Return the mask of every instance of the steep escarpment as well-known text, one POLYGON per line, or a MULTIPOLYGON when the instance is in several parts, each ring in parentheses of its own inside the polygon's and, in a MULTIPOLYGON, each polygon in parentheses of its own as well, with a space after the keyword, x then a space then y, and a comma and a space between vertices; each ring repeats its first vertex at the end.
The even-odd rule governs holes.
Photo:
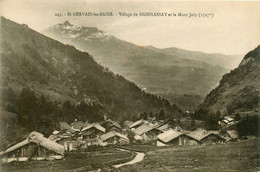
POLYGON ((217 87, 209 93, 204 101, 201 106, 209 109, 213 111, 220 111, 224 114, 231 114, 236 111, 237 112, 246 112, 251 111, 255 113, 259 113, 260 107, 259 99, 260 95, 260 45, 258 47, 246 54, 244 58, 238 67, 230 72, 224 75, 221 80, 218 87, 217 87))

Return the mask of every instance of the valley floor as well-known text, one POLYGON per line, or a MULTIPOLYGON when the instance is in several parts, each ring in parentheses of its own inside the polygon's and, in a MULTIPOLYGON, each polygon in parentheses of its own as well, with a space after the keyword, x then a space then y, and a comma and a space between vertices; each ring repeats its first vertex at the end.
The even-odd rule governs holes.
POLYGON ((122 151, 112 148, 104 148, 100 150, 91 152, 71 153, 67 156, 65 160, 53 161, 45 161, 13 163, 6 164, 2 166, 0 171, 20 171, 24 172, 31 171, 88 171, 101 169, 101 171, 108 171, 137 172, 141 171, 148 172, 153 171, 157 172, 177 171, 249 171, 260 171, 260 147, 259 149, 260 138, 233 143, 229 143, 220 145, 200 146, 175 147, 171 146, 167 147, 159 147, 151 145, 134 145, 122 146, 122 148, 136 152, 144 152, 145 154, 144 160, 138 163, 121 167, 117 169, 113 168, 113 164, 119 164, 130 161, 134 158, 135 154, 130 152, 122 151))
POLYGON ((142 171, 147 172, 154 171, 158 172, 175 171, 260 171, 260 150, 259 146, 260 140, 258 137, 257 139, 249 140, 236 143, 229 143, 221 145, 217 145, 194 147, 184 147, 180 148, 168 147, 163 149, 159 149, 154 151, 148 151, 145 158, 142 162, 135 164, 131 166, 126 166, 119 169, 118 170, 123 172, 127 171, 132 172, 142 171))

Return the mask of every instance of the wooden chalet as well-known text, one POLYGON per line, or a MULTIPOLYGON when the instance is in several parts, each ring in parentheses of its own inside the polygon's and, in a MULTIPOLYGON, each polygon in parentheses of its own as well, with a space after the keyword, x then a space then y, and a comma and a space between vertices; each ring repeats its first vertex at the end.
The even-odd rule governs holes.
POLYGON ((198 145, 202 144, 201 143, 200 141, 188 135, 187 135, 183 132, 184 133, 171 129, 167 131, 158 135, 157 138, 157 146, 168 146, 170 145, 179 146, 198 145))
POLYGON ((218 131, 210 131, 199 128, 200 129, 194 130, 196 131, 191 132, 188 134, 187 135, 199 141, 203 144, 209 145, 210 144, 223 143, 227 140, 223 137, 222 137, 218 131))
POLYGON ((88 139, 84 140, 85 143, 85 147, 96 145, 98 145, 105 146, 104 142, 99 138, 95 138, 91 139, 88 139))
POLYGON ((128 144, 129 142, 129 138, 128 140, 127 136, 124 135, 115 131, 111 131, 105 134, 100 136, 101 140, 107 145, 116 144, 120 144, 120 145, 124 144, 128 144))
POLYGON ((28 138, 19 143, 8 148, 8 149, 1 153, 2 161, 3 162, 20 161, 41 160, 59 159, 63 159, 64 155, 64 146, 61 145, 44 137, 42 134, 34 131, 30 133, 28 138))
POLYGON ((106 132, 112 131, 116 131, 117 132, 122 133, 122 129, 119 123, 116 122, 110 119, 109 119, 105 121, 100 125, 106 129, 106 132))
POLYGON ((82 139, 85 140, 85 139, 89 139, 98 138, 106 132, 106 129, 99 124, 97 123, 91 123, 93 124, 89 124, 81 130, 83 137, 82 139))
POLYGON ((147 124, 143 124, 143 125, 135 129, 133 132, 136 134, 134 138, 136 139, 134 140, 139 140, 143 142, 146 142, 155 141, 158 134, 162 133, 161 131, 156 128, 155 128, 152 126, 147 124))

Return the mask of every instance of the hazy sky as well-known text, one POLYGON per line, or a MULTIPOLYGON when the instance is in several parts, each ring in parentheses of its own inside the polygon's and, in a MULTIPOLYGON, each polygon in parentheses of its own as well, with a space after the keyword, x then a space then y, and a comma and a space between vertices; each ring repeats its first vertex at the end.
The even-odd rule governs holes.
POLYGON ((202 1, 198 2, 158 1, 112 1, 82 0, 2 0, 2 15, 10 19, 19 23, 27 23, 31 28, 40 32, 44 29, 52 25, 68 20, 73 23, 84 26, 94 26, 121 39, 140 45, 152 45, 160 48, 175 47, 191 50, 201 51, 211 53, 238 54, 243 55, 257 46, 260 42, 260 2, 208 2, 202 1), (116 16, 110 17, 55 17, 55 13, 64 12, 112 12, 115 14, 119 12, 161 12, 176 13, 180 12, 185 13, 214 13, 214 18, 164 17, 120 17, 116 16))

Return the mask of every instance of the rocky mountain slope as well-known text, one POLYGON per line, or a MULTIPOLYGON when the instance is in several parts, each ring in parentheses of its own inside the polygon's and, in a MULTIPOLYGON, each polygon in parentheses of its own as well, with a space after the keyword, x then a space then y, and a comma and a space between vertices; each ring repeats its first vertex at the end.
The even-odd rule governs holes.
MULTIPOLYGON (((106 114, 114 115, 112 116, 117 119, 124 117, 130 117, 143 112, 159 112, 160 109, 164 108, 168 114, 174 115, 178 115, 178 109, 171 107, 168 101, 157 96, 145 93, 133 83, 127 80, 120 75, 116 75, 109 70, 96 63, 94 59, 87 53, 78 50, 72 46, 63 44, 57 41, 47 37, 29 28, 26 24, 21 25, 1 17, 1 74, 2 91, 8 87, 18 93, 24 88, 29 88, 34 91, 39 95, 45 95, 48 99, 63 102, 68 100, 75 104, 83 100, 89 104, 94 102, 99 104, 104 107, 106 114)), ((7 102, 1 102, 1 106, 5 106, 7 102)), ((97 33, 96 37, 101 36, 97 33)))
POLYGON ((108 67, 114 72, 119 74, 136 83, 141 88, 147 92, 149 92, 162 95, 173 102, 178 102, 185 109, 193 109, 202 99, 206 94, 216 86, 222 75, 230 70, 235 65, 235 61, 226 59, 235 59, 231 57, 223 55, 214 55, 183 50, 178 50, 174 55, 174 51, 162 50, 152 47, 142 47, 119 39, 102 31, 92 27, 85 27, 77 26, 66 21, 66 22, 52 26, 43 31, 44 34, 58 40, 72 45, 80 49, 88 52, 94 57, 96 61, 104 66, 108 67), (189 104, 184 104, 181 102, 187 97, 183 95, 191 95, 193 103, 189 104), (220 56, 220 60, 214 61, 220 56))
POLYGON ((209 93, 204 101, 200 107, 205 107, 215 112, 219 110, 224 114, 230 114, 234 112, 241 112, 243 115, 243 112, 260 112, 260 105, 259 101, 260 93, 260 45, 258 47, 246 54, 244 58, 238 67, 230 72, 224 75, 221 80, 218 87, 217 87, 209 93))

